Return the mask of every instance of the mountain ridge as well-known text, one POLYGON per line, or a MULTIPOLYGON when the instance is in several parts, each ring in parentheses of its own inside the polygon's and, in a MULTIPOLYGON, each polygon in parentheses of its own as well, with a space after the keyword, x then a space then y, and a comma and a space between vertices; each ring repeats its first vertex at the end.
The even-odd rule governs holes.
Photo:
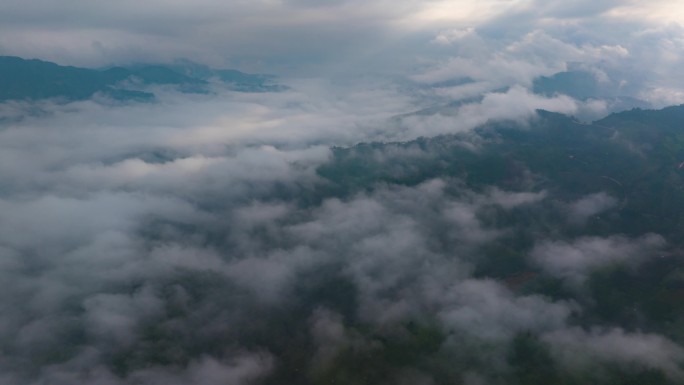
POLYGON ((37 59, 25 59, 14 56, 0 56, 0 101, 21 100, 61 99, 70 101, 87 99, 99 94, 119 101, 153 101, 156 95, 145 88, 152 85, 162 85, 173 86, 182 92, 199 93, 208 92, 209 79, 218 78, 233 90, 247 92, 279 91, 285 88, 274 83, 273 76, 248 74, 235 70, 217 70, 187 61, 183 64, 166 65, 162 64, 147 64, 130 67, 117 66, 104 69, 94 69, 60 65, 56 63, 37 59), (203 70, 202 76, 183 70, 191 64, 203 70))

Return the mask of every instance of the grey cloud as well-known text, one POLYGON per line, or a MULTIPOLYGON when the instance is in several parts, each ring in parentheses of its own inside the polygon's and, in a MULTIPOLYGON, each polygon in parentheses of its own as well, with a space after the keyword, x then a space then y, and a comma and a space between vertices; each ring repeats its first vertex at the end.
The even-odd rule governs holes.
POLYGON ((258 299, 269 302, 276 302, 282 300, 297 277, 297 273, 325 261, 324 256, 312 250, 305 245, 288 251, 273 251, 265 255, 248 256, 231 263, 225 267, 225 274, 239 286, 245 287, 253 291, 258 299))
POLYGON ((265 61, 268 70, 298 70, 305 56, 311 63, 309 70, 323 63, 330 65, 353 53, 382 43, 392 31, 391 19, 406 17, 408 13, 422 6, 419 2, 391 3, 383 1, 360 4, 353 1, 337 1, 315 6, 302 2, 235 1, 227 2, 207 0, 190 5, 182 2, 152 2, 143 4, 130 2, 103 5, 77 1, 56 4, 44 1, 33 1, 29 4, 4 4, 0 12, 5 20, 3 24, 3 38, 0 43, 6 52, 23 56, 39 56, 73 64, 107 65, 112 62, 165 61, 180 57, 189 57, 219 65, 231 64, 254 69, 262 68, 265 61), (52 43, 60 45, 63 49, 53 49, 52 43), (352 21, 356 28, 346 28, 352 21))
POLYGON ((562 329, 573 309, 573 305, 569 303, 552 303, 539 296, 514 297, 506 288, 493 281, 481 280, 466 280, 450 288, 444 297, 445 307, 440 313, 441 318, 448 328, 454 328, 456 332, 476 336, 483 339, 498 342, 509 340, 517 333, 529 331, 542 332, 550 330, 562 329))
MULTIPOLYGON (((462 100, 511 87, 530 87, 534 78, 549 75, 579 66, 584 70, 597 74, 620 96, 637 98, 656 107, 684 102, 684 95, 673 80, 682 76, 680 51, 682 27, 677 24, 659 25, 651 20, 638 21, 623 15, 640 8, 661 12, 663 3, 629 2, 506 2, 489 1, 477 6, 467 1, 457 4, 446 1, 430 2, 416 0, 390 3, 384 0, 360 3, 352 0, 311 3, 307 1, 275 2, 220 2, 206 0, 192 6, 180 2, 135 4, 128 2, 103 5, 72 1, 59 6, 43 1, 2 5, 0 12, 6 19, 0 39, 1 52, 30 57, 38 56, 66 63, 102 65, 135 61, 171 61, 182 56, 219 66, 234 66, 253 72, 273 71, 301 76, 325 76, 347 79, 365 74, 375 76, 397 75, 428 83, 468 79, 474 82, 441 91, 441 96, 462 100), (470 13, 479 16, 471 21, 458 18, 470 13)), ((607 109, 595 104, 584 116, 594 119, 621 105, 606 100, 607 109)))
POLYGON ((334 360, 339 354, 341 350, 356 345, 362 345, 364 342, 360 336, 356 336, 353 332, 348 331, 345 325, 342 316, 325 308, 320 308, 315 310, 310 319, 311 327, 310 332, 316 345, 316 350, 311 369, 314 375, 318 372, 328 369, 332 365, 334 365, 334 360))
MULTIPOLYGON (((484 2, 414 1, 391 2, 380 0, 361 2, 350 0, 317 2, 303 1, 270 2, 266 1, 249 2, 204 0, 190 5, 180 2, 162 2, 101 4, 79 1, 62 2, 58 5, 47 1, 34 0, 29 2, 3 4, 0 13, 4 19, 0 46, 5 54, 52 59, 68 64, 104 65, 136 61, 170 61, 181 56, 221 66, 230 65, 253 71, 274 71, 304 74, 406 73, 427 60, 484 57, 514 64, 508 70, 511 74, 532 71, 536 74, 549 74, 569 61, 577 61, 577 54, 586 48, 619 45, 626 46, 625 33, 635 36, 653 27, 653 23, 621 19, 613 11, 645 3, 625 4, 619 1, 599 2, 484 2), (542 41, 537 43, 547 56, 516 56, 507 51, 507 45, 528 39, 530 34, 546 35, 564 48, 554 51, 542 41), (429 42, 435 30, 471 30, 448 50, 435 49, 429 42), (471 20, 462 18, 469 14, 480 15, 471 20), (493 34, 501 39, 490 39, 493 34)), ((653 48, 636 39, 629 52, 653 48)), ((651 7, 659 11, 664 5, 653 3, 651 7)), ((438 33, 440 41, 452 34, 438 33)), ((637 77, 638 73, 631 71, 629 77, 637 77)), ((488 74, 509 75, 499 71, 488 74)), ((639 55, 641 62, 648 57, 639 55)))
MULTIPOLYGON (((296 67, 296 73, 392 72, 407 64, 406 82, 360 78, 346 85, 318 79, 285 78, 290 90, 278 93, 245 94, 214 88, 211 95, 187 95, 159 88, 157 104, 113 104, 102 100, 62 104, 51 101, 0 103, 0 212, 0 280, 7 286, 0 296, 1 381, 9 383, 110 384, 252 383, 282 368, 282 348, 297 349, 308 375, 319 375, 344 349, 373 352, 379 344, 376 335, 408 335, 406 324, 433 325, 447 342, 439 354, 470 354, 495 376, 508 370, 505 360, 511 341, 520 333, 540 334, 556 358, 570 366, 580 349, 601 360, 654 367, 678 377, 682 350, 663 337, 614 329, 588 332, 572 328, 573 314, 582 310, 579 304, 514 290, 502 279, 481 278, 475 271, 487 249, 512 236, 514 229, 489 224, 482 212, 526 212, 549 202, 550 190, 506 191, 494 188, 472 191, 459 180, 434 179, 411 187, 380 183, 345 196, 316 172, 333 154, 329 146, 467 132, 490 120, 530 121, 538 108, 570 114, 607 112, 608 101, 578 101, 564 95, 544 97, 530 93, 533 78, 579 67, 656 104, 679 100, 681 91, 665 75, 679 76, 681 27, 653 27, 633 22, 613 33, 617 21, 601 26, 604 17, 615 3, 545 3, 536 14, 517 2, 509 19, 488 15, 474 24, 438 21, 433 25, 424 12, 433 3, 333 1, 313 5, 308 1, 271 2, 125 3, 98 5, 74 1, 59 6, 46 2, 30 2, 43 10, 34 13, 20 3, 0 5, 2 52, 100 65, 135 60, 170 60, 180 55, 211 63, 243 65, 250 69, 296 67), (463 102, 442 114, 394 116, 453 101, 463 102), (508 20, 499 27, 513 31, 502 39, 492 39, 492 25, 508 20), (558 27, 528 22, 540 14, 561 22, 558 27), (660 64, 640 75, 635 69, 654 56, 660 64), (634 26, 630 42, 618 36, 634 26)), ((637 263, 665 246, 663 238, 652 234, 637 238, 615 236, 539 241, 528 252, 544 278, 581 282, 592 271, 613 263, 637 263)), ((614 198, 600 192, 568 204, 566 214, 577 223, 617 204, 614 198)), ((378 160, 424 159, 432 155, 418 147, 373 152, 378 160)), ((402 368, 403 381, 429 384, 434 381, 420 368, 402 368)), ((462 380, 470 384, 483 384, 491 378, 472 367, 462 380)), ((478 137, 462 144, 476 154, 478 137)))
POLYGON ((549 333, 543 337, 552 347, 552 352, 560 357, 562 363, 574 369, 581 367, 601 371, 595 360, 616 362, 625 367, 635 366, 662 370, 675 380, 680 381, 684 375, 681 368, 684 361, 684 350, 669 340, 661 336, 639 332, 629 333, 621 329, 611 329, 607 330, 595 329, 587 331, 577 328, 570 329, 549 333))
POLYGON ((531 252, 532 259, 549 273, 569 280, 574 283, 581 283, 592 270, 614 263, 637 263, 650 256, 659 249, 665 246, 665 241, 661 236, 654 234, 648 234, 636 239, 630 239, 624 236, 612 236, 608 238, 592 237, 583 237, 571 242, 557 241, 547 241, 539 243, 531 252))
POLYGON ((547 16, 552 16, 562 18, 573 18, 590 16, 591 17, 595 17, 622 4, 623 2, 616 0, 597 2, 589 0, 583 0, 570 3, 559 1, 536 1, 529 7, 537 9, 540 14, 547 16))
MULTIPOLYGON (((435 180, 426 183, 415 189, 390 190, 371 197, 360 197, 350 202, 329 201, 324 204, 315 221, 295 226, 291 229, 317 248, 323 248, 341 253, 348 266, 346 270, 362 291, 361 314, 374 322, 384 323, 407 317, 420 317, 421 309, 444 308, 445 317, 454 319, 476 311, 482 311, 482 319, 490 319, 489 311, 501 311, 507 314, 515 308, 527 306, 547 306, 542 299, 524 299, 519 302, 496 283, 483 283, 483 295, 491 291, 486 301, 476 301, 459 305, 459 301, 470 301, 470 293, 460 297, 458 293, 480 284, 476 282, 459 284, 470 274, 468 256, 473 247, 490 242, 500 236, 501 232, 485 228, 476 215, 478 208, 495 203, 509 209, 518 205, 540 201, 544 194, 517 194, 495 190, 491 196, 467 195, 460 199, 451 199, 443 195, 444 181, 435 180), (443 250, 431 238, 442 237, 449 242, 449 251, 443 250), (479 304, 491 307, 475 311, 479 304)), ((556 322, 560 322, 568 310, 564 305, 550 305, 550 314, 557 313, 556 322)), ((525 315, 518 325, 531 327, 525 315)), ((501 317, 491 317, 492 321, 500 321, 501 317)), ((471 320, 474 326, 482 321, 471 320)), ((515 332, 513 326, 507 333, 515 332)))
MULTIPOLYGON (((402 117, 401 124, 397 130, 389 133, 391 139, 398 140, 407 140, 421 136, 432 136, 467 132, 488 122, 503 121, 514 121, 523 125, 534 119, 537 115, 536 111, 540 109, 567 114, 574 114, 583 106, 573 99, 564 95, 548 98, 537 95, 522 87, 517 86, 503 92, 486 92, 481 101, 465 103, 459 106, 447 109, 442 113, 427 115, 416 114, 402 117)), ((460 99, 459 91, 456 91, 455 99, 460 99)))
POLYGON ((154 294, 150 288, 144 288, 131 296, 119 294, 96 294, 83 301, 85 332, 93 338, 103 344, 125 347, 129 347, 135 340, 135 330, 138 319, 147 319, 160 316, 163 312, 163 302, 154 294))
POLYGON ((618 202, 617 200, 604 192, 601 192, 592 194, 574 202, 569 205, 569 219, 573 222, 578 223, 582 223, 591 217, 607 210, 615 206, 618 202))
MULTIPOLYGON (((324 263, 344 263, 344 273, 357 284, 361 293, 360 311, 367 320, 381 324, 410 317, 421 317, 421 306, 444 306, 445 321, 465 330, 467 322, 481 323, 466 314, 478 312, 487 319, 494 313, 511 317, 511 326, 504 326, 508 336, 522 328, 533 328, 529 307, 549 307, 553 318, 563 318, 565 306, 548 304, 536 298, 516 299, 495 283, 466 282, 454 285, 454 279, 466 279, 469 269, 460 259, 459 252, 496 237, 496 233, 485 230, 473 214, 478 206, 503 202, 525 203, 531 198, 497 191, 493 197, 465 195, 460 202, 444 195, 445 182, 436 180, 414 188, 382 190, 376 194, 358 197, 346 202, 330 200, 314 211, 296 213, 288 206, 260 203, 236 208, 235 219, 248 218, 247 222, 237 222, 240 231, 223 228, 239 246, 229 254, 193 248, 194 239, 184 237, 187 245, 164 242, 153 247, 134 238, 135 226, 115 223, 91 228, 92 234, 72 229, 82 245, 71 251, 52 250, 60 260, 59 265, 38 267, 40 279, 14 283, 11 295, 24 297, 43 318, 21 327, 21 318, 32 317, 30 308, 19 308, 5 301, 2 338, 13 341, 19 352, 54 338, 52 347, 63 343, 59 328, 84 328, 87 343, 71 362, 54 368, 42 378, 58 383, 78 380, 86 383, 138 381, 145 384, 179 381, 214 381, 218 378, 241 376, 242 367, 225 366, 212 357, 191 362, 181 369, 157 368, 133 371, 125 381, 106 370, 90 371, 118 351, 137 348, 145 325, 165 321, 170 299, 159 295, 160 285, 178 269, 221 274, 235 287, 249 289, 251 301, 262 298, 268 306, 284 300, 297 275, 324 263), (431 240, 435 213, 443 212, 442 226, 449 229, 452 247, 449 255, 431 240), (265 241, 260 236, 250 235, 251 229, 271 226, 269 240, 273 245, 266 249, 250 246, 265 241), (470 302, 471 291, 464 289, 484 284, 487 301, 470 302), (287 225, 291 214, 304 215, 304 222, 287 225), (146 285, 130 292, 130 281, 145 281, 146 285), (464 294, 448 300, 442 294, 445 289, 450 293, 464 294), (75 301, 82 306, 82 311, 67 309, 75 301), (274 221, 286 221, 278 226, 272 226, 274 221), (16 330, 22 338, 10 337, 16 330), (432 199, 418 203, 417 197, 432 199)), ((313 321, 316 338, 335 338, 334 316, 322 313, 313 321)), ((197 225, 209 220, 208 226, 221 224, 191 211, 154 214, 197 225)), ((270 364, 255 364, 250 358, 247 373, 264 373, 270 364)), ((128 214, 113 206, 113 212, 125 218, 128 214)), ((236 308, 232 317, 241 314, 236 308)), ((39 239, 47 236, 33 233, 39 239)))
POLYGON ((255 353, 245 353, 236 355, 229 360, 219 361, 209 357, 203 357, 193 362, 185 369, 152 368, 139 371, 132 375, 132 382, 119 380, 116 375, 104 367, 98 367, 79 374, 74 371, 72 367, 58 366, 46 370, 44 380, 52 384, 64 385, 76 382, 87 385, 122 385, 130 383, 149 385, 199 383, 210 385, 216 385, 228 383, 233 384, 248 384, 268 373, 272 365, 268 355, 255 353))
POLYGON ((272 366, 271 358, 266 354, 252 354, 240 354, 224 362, 219 361, 210 357, 204 357, 190 364, 185 370, 176 372, 165 369, 151 369, 143 370, 132 375, 134 381, 147 385, 175 384, 198 383, 210 385, 228 384, 249 384, 268 373, 272 366))
MULTIPOLYGON (((422 73, 414 75, 414 79, 423 82, 439 82, 470 79, 474 82, 455 87, 450 92, 451 97, 468 98, 485 92, 518 85, 528 87, 534 78, 568 70, 581 70, 596 74, 602 86, 612 89, 615 95, 640 99, 656 107, 682 103, 682 92, 672 85, 671 80, 681 76, 678 64, 682 60, 681 55, 673 54, 681 42, 681 26, 676 23, 658 25, 652 21, 623 20, 618 16, 622 10, 642 6, 641 12, 648 12, 649 5, 642 2, 626 4, 622 2, 574 2, 570 4, 558 2, 516 3, 510 11, 477 24, 446 29, 439 33, 434 41, 436 47, 441 47, 446 56, 433 58, 433 65, 422 73)), ((592 119, 601 116, 598 111, 587 115, 592 119)), ((661 5, 651 3, 652 11, 660 9, 661 5)), ((606 104, 611 108, 612 103, 609 99, 606 104)))
POLYGON ((580 63, 594 71, 599 71, 601 67, 611 62, 615 67, 624 65, 623 61, 629 54, 629 50, 617 43, 577 42, 543 29, 531 29, 516 39, 502 42, 498 40, 480 36, 475 28, 464 31, 445 31, 437 36, 436 42, 447 43, 446 47, 454 47, 459 50, 466 46, 466 51, 462 54, 438 63, 432 68, 413 77, 416 81, 432 83, 456 79, 473 79, 474 83, 467 83, 449 90, 449 94, 461 98, 474 97, 485 92, 513 86, 523 86, 529 88, 536 77, 549 75, 566 70, 571 63, 580 63), (474 53, 469 47, 474 44, 478 46, 474 53))

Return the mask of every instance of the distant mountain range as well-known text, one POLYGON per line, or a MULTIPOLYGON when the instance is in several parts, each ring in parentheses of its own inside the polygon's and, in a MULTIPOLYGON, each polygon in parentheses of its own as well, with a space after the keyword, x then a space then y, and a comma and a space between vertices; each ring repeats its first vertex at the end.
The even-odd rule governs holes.
POLYGON ((92 69, 69 66, 62 66, 55 63, 34 59, 30 60, 9 56, 0 56, 0 101, 15 100, 34 100, 54 98, 70 101, 87 99, 96 95, 100 95, 117 100, 151 101, 156 96, 144 87, 151 85, 171 85, 183 92, 203 93, 208 91, 209 80, 215 79, 225 83, 234 90, 246 92, 278 91, 286 88, 275 83, 273 76, 249 74, 234 70, 218 70, 188 61, 180 61, 170 65, 139 65, 128 67, 113 67, 105 69, 92 69))
POLYGON ((609 111, 619 111, 628 110, 634 108, 651 108, 650 103, 627 95, 634 90, 624 90, 620 83, 608 80, 600 81, 595 74, 581 70, 569 70, 571 71, 560 72, 548 77, 544 76, 538 78, 534 80, 532 89, 534 93, 546 96, 551 97, 557 94, 564 94, 579 100, 585 101, 591 99, 601 99, 608 102, 609 111))

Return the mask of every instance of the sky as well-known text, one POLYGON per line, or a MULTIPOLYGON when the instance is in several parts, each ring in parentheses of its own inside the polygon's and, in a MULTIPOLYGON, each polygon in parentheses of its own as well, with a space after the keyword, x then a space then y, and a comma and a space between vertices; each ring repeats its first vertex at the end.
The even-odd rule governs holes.
MULTIPOLYGON (((465 385, 497 385, 508 370, 505 353, 519 333, 535 333, 563 368, 593 370, 596 362, 623 368, 656 368, 675 381, 684 379, 684 347, 659 334, 602 324, 586 330, 571 323, 583 305, 534 294, 518 296, 497 280, 476 276, 474 266, 482 247, 511 237, 513 229, 489 227, 485 215, 494 207, 504 213, 552 212, 561 225, 580 230, 590 217, 616 208, 619 198, 602 191, 561 202, 544 189, 505 190, 495 187, 476 191, 451 178, 434 178, 414 186, 380 184, 344 197, 329 195, 330 183, 316 171, 334 160, 334 146, 351 146, 361 142, 400 142, 446 134, 463 135, 456 146, 477 152, 480 139, 471 130, 490 121, 508 121, 525 128, 539 108, 589 119, 604 116, 631 99, 655 108, 684 102, 684 3, 670 1, 414 0, 249 0, 145 1, 24 0, 0 2, 0 53, 95 68, 132 63, 169 63, 182 57, 215 67, 274 74, 289 88, 281 92, 241 93, 214 83, 208 94, 188 94, 166 87, 150 88, 157 96, 155 103, 123 103, 100 97, 66 103, 53 100, 0 102, 0 303, 0 384, 156 385, 161 384, 247 385, 276 372, 284 361, 283 346, 306 346, 303 371, 312 379, 332 367, 341 351, 375 352, 375 343, 349 324, 349 318, 391 338, 403 335, 406 322, 437 324, 446 331, 445 354, 456 360, 470 358, 474 368, 461 379, 465 385), (594 98, 534 93, 534 79, 570 70, 589 72, 602 93, 594 98), (343 294, 324 299, 330 284, 343 294), (434 107, 440 113, 413 113, 434 107)), ((582 299, 582 285, 596 269, 618 263, 636 267, 648 256, 670 246, 659 234, 584 236, 561 240, 542 231, 528 249, 528 262, 582 299)), ((434 157, 425 148, 390 146, 372 153, 372 159, 392 164, 434 157)), ((392 374, 413 384, 435 384, 429 373, 417 370, 392 374)), ((533 185, 534 175, 523 174, 521 186, 533 185)))
POLYGON ((663 39, 682 40, 676 24, 684 22, 684 5, 667 0, 653 1, 630 0, 620 1, 554 1, 486 0, 477 2, 468 0, 386 1, 327 0, 323 1, 289 0, 224 1, 202 0, 191 3, 183 1, 122 1, 110 4, 73 0, 62 1, 30 0, 4 2, 0 7, 1 33, 0 48, 3 53, 43 58, 74 65, 104 65, 141 60, 160 61, 183 57, 218 65, 239 63, 269 70, 295 71, 301 65, 309 72, 317 66, 350 65, 355 62, 367 60, 374 65, 389 67, 400 57, 408 56, 411 62, 421 55, 450 55, 430 44, 435 37, 472 29, 485 38, 495 36, 503 44, 515 43, 531 32, 541 31, 566 43, 578 46, 630 45, 627 36, 654 35, 663 39))
POLYGON ((481 81, 474 94, 514 85, 528 87, 534 77, 553 74, 574 65, 592 72, 602 81, 626 94, 659 106, 682 102, 684 93, 675 85, 684 83, 682 57, 684 5, 670 1, 550 1, 492 0, 368 1, 342 0, 310 1, 302 0, 214 1, 122 1, 110 4, 74 0, 67 1, 27 0, 0 3, 0 54, 51 60, 61 64, 94 67, 145 62, 170 62, 182 57, 221 68, 231 67, 250 72, 272 73, 283 76, 353 79, 363 75, 409 77, 425 82, 469 77, 481 81))

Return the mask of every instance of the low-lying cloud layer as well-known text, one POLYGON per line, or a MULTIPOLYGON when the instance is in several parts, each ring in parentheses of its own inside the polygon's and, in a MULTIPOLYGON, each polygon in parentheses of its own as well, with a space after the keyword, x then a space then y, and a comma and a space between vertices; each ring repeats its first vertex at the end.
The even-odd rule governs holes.
POLYGON ((472 129, 493 122, 505 122, 514 130, 527 130, 539 120, 538 109, 586 118, 604 116, 625 100, 660 106, 684 101, 682 58, 683 30, 673 13, 639 22, 632 15, 647 10, 657 16, 663 2, 455 1, 222 1, 204 0, 190 6, 181 2, 91 4, 75 0, 58 5, 42 0, 0 5, 0 52, 94 66, 189 57, 199 62, 278 72, 289 89, 280 92, 238 93, 213 83, 210 94, 189 94, 158 86, 155 103, 127 103, 102 97, 77 102, 11 101, 0 104, 0 264, 0 382, 10 384, 72 384, 101 385, 327 383, 331 382, 504 384, 526 364, 551 368, 564 376, 599 382, 617 372, 660 375, 675 383, 684 380, 684 349, 657 329, 642 330, 642 309, 633 309, 633 328, 596 315, 597 299, 591 296, 596 275, 627 272, 666 256, 670 241, 659 234, 590 233, 595 218, 613 213, 628 199, 599 187, 586 195, 561 196, 554 185, 519 164, 496 164, 461 175, 422 175, 406 184, 365 174, 368 159, 384 166, 388 175, 405 175, 426 159, 448 167, 450 160, 417 145, 379 143, 445 135, 470 157, 478 157, 486 139, 472 129), (563 92, 535 93, 535 79, 567 71, 588 72, 604 93, 594 98, 575 98, 563 92), (518 178, 503 186, 467 184, 468 175, 521 167, 518 178), (377 142, 353 148, 361 163, 336 164, 337 146, 352 146, 360 142, 377 142))
MULTIPOLYGON (((497 224, 497 216, 555 207, 572 228, 615 205, 615 199, 601 192, 562 205, 551 202, 547 191, 472 190, 455 178, 433 178, 415 186, 369 185, 369 190, 346 195, 325 193, 333 183, 316 172, 334 156, 329 146, 367 139, 396 137, 387 118, 411 104, 411 98, 383 91, 343 93, 332 101, 295 90, 259 95, 222 91, 211 96, 162 93, 157 104, 111 104, 89 101, 65 104, 37 103, 43 114, 10 120, 0 131, 1 176, 4 182, 0 204, 1 281, 6 285, 0 299, 1 379, 7 383, 95 384, 242 383, 287 377, 296 367, 301 377, 316 382, 340 371, 342 357, 382 352, 377 338, 415 343, 411 323, 434 329, 441 348, 427 353, 427 367, 410 369, 415 381, 433 381, 429 367, 444 359, 473 364, 462 380, 496 383, 495 377, 508 374, 507 352, 521 334, 536 334, 557 360, 571 370, 588 370, 598 361, 660 369, 673 379, 681 377, 682 350, 664 337, 609 328, 588 332, 573 325, 571 319, 585 310, 577 301, 515 292, 515 278, 490 278, 477 273, 490 245, 510 239, 517 227, 497 224), (644 353, 623 354, 624 345, 638 344, 644 353), (575 360, 575 350, 594 352, 591 360, 575 360), (464 356, 462 345, 475 350, 464 356)), ((656 234, 633 239, 616 234, 607 238, 580 238, 566 242, 540 237, 526 258, 544 274, 579 285, 592 271, 614 263, 640 263, 666 244, 656 234)), ((521 121, 535 117, 525 97, 548 108, 567 100, 533 96, 519 88, 462 106, 457 130, 425 125, 434 131, 423 133, 419 124, 404 118, 402 137, 464 131, 493 118, 521 121)), ((432 156, 407 150, 377 154, 378 159, 432 156)), ((387 382, 409 369, 385 369, 387 382)), ((8 103, 5 112, 29 107, 27 103, 8 103)), ((478 140, 474 137, 469 151, 477 152, 478 140)))

